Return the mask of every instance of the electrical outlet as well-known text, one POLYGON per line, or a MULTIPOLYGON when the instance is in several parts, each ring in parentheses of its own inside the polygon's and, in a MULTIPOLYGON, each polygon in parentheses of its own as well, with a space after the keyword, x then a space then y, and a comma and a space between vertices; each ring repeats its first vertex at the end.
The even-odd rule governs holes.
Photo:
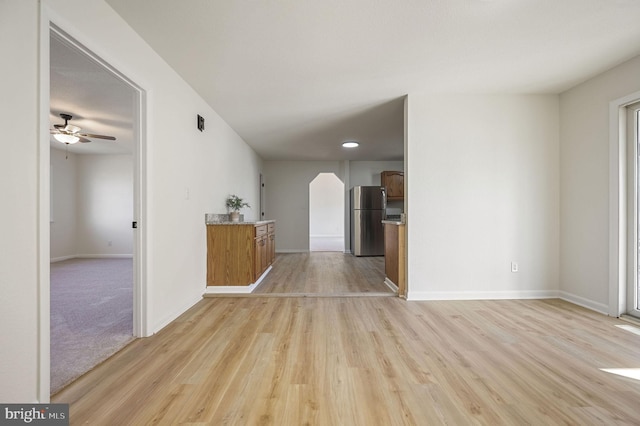
POLYGON ((108 246, 111 247, 112 245, 112 241, 108 241, 108 246))
POLYGON ((512 261, 511 264, 511 272, 515 273, 518 272, 519 268, 518 263, 512 261))

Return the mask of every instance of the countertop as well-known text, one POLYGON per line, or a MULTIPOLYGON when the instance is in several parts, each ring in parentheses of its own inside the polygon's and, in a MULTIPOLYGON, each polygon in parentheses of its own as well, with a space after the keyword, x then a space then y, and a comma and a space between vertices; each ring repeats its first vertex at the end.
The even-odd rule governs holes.
POLYGON ((242 222, 220 221, 214 221, 206 222, 206 225, 252 225, 257 226, 270 223, 275 223, 275 220, 263 220, 259 221, 246 221, 242 222))
POLYGON ((244 220, 244 215, 240 214, 240 222, 232 222, 228 214, 205 213, 205 224, 208 225, 253 225, 257 226, 270 223, 274 223, 275 220, 245 221, 244 220))

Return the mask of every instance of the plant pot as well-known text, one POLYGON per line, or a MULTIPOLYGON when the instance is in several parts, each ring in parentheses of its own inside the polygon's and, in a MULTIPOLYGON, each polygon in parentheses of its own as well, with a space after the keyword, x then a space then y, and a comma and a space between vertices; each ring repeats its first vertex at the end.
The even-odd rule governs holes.
POLYGON ((239 222, 240 217, 240 213, 237 211, 235 211, 230 213, 230 221, 233 222, 239 222))

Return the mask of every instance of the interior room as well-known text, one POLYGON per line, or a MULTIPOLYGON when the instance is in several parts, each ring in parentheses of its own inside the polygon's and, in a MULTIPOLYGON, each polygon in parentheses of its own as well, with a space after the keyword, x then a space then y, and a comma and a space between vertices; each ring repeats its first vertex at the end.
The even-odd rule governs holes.
MULTIPOLYGON (((639 194, 637 154, 640 92, 640 3, 632 1, 506 1, 287 3, 199 2, 187 8, 183 3, 146 0, 11 0, 0 3, 0 52, 12 64, 2 68, 0 115, 7 148, 0 160, 0 192, 3 196, 0 281, 6 302, 0 312, 0 403, 69 403, 71 424, 224 424, 634 424, 638 418, 640 342, 638 274, 639 194), (89 255, 131 261, 131 341, 114 355, 52 396, 54 264, 89 255), (108 90, 81 105, 56 103, 52 34, 82 52, 129 88, 129 124, 99 107, 117 93, 108 90), (354 256, 351 242, 350 189, 373 185, 386 190, 384 256, 354 256), (327 173, 343 184, 343 224, 323 229, 313 218, 310 207, 341 203, 310 198, 310 183, 327 173), (111 189, 109 194, 130 200, 127 212, 112 213, 114 198, 85 202, 112 175, 127 175, 127 194, 111 189), (245 250, 236 282, 226 257, 212 254, 224 238, 245 250), (303 294, 259 294, 268 281, 317 285, 303 294), (323 287, 369 279, 387 290, 366 292, 323 287), (312 242, 342 238, 342 251, 312 251, 312 242), (81 153, 75 149, 125 145, 129 151, 109 154, 81 153), (54 133, 71 133, 80 143, 53 150, 54 133), (231 220, 230 195, 243 198, 239 222, 231 220), (402 173, 402 185, 387 183, 385 172, 402 173), (352 261, 337 269, 328 254, 352 261), (59 199, 64 182, 76 188, 59 199), (89 135, 115 136, 114 142, 89 135), (355 140, 358 148, 342 147, 355 140)), ((72 68, 58 72, 73 82, 64 92, 109 87, 72 68)))
POLYGON ((133 231, 131 227, 134 200, 133 159, 133 134, 135 95, 132 88, 96 61, 52 31, 50 42, 50 120, 53 124, 50 145, 50 242, 51 393, 56 392, 118 351, 133 339, 133 231))

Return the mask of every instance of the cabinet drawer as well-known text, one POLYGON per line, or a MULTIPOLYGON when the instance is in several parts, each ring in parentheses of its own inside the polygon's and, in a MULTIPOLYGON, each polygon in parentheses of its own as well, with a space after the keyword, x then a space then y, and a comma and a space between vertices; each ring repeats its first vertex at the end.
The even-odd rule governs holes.
POLYGON ((275 232, 275 223, 270 223, 268 224, 267 225, 268 229, 268 233, 271 234, 275 232))
POLYGON ((267 234, 267 225, 265 224, 263 225, 259 225, 255 227, 256 237, 260 237, 267 234))

